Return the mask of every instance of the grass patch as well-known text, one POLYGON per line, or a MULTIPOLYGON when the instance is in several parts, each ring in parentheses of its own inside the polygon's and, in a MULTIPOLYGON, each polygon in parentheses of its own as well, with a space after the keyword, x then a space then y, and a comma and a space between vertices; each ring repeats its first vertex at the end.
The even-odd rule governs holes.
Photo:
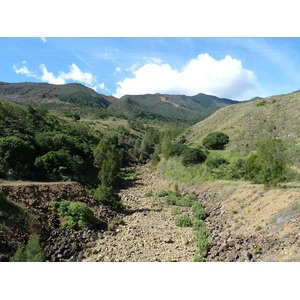
POLYGON ((160 197, 165 197, 171 195, 173 192, 169 190, 160 190, 162 191, 158 192, 157 196, 160 197))
POLYGON ((154 194, 152 190, 148 191, 145 195, 145 197, 152 197, 154 194))
POLYGON ((181 211, 179 207, 172 207, 171 211, 171 215, 177 215, 181 214, 181 211))

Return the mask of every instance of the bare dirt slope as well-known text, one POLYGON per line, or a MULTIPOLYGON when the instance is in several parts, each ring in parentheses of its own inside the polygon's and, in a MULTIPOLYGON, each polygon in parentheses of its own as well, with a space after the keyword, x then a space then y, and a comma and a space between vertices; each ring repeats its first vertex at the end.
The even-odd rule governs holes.
POLYGON ((259 186, 255 186, 251 188, 238 188, 238 185, 234 187, 232 182, 224 183, 209 182, 199 186, 187 187, 185 190, 196 194, 205 204, 210 214, 207 220, 210 230, 212 247, 207 256, 208 261, 224 260, 225 261, 239 261, 243 260, 258 261, 300 261, 300 193, 295 191, 282 190, 278 189, 266 190, 259 186))

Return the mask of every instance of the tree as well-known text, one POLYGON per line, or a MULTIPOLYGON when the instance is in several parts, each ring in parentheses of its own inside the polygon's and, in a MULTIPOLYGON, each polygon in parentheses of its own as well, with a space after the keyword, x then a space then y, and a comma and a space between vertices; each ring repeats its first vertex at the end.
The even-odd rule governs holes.
POLYGON ((117 182, 118 178, 118 175, 120 171, 120 167, 118 163, 118 157, 117 157, 115 152, 110 152, 112 151, 108 150, 105 156, 106 156, 105 160, 103 160, 100 171, 99 170, 98 177, 102 185, 109 186, 115 186, 117 182))
POLYGON ((207 157, 205 153, 200 149, 194 148, 189 148, 185 150, 184 149, 182 156, 182 164, 185 166, 201 163, 205 161, 207 157))
POLYGON ((203 139, 202 144, 206 149, 215 150, 223 150, 225 149, 225 145, 229 143, 229 136, 221 132, 213 132, 209 134, 203 139))
POLYGON ((246 172, 245 178, 253 180, 256 183, 269 184, 273 184, 275 185, 280 182, 285 182, 287 175, 287 164, 286 159, 284 153, 285 149, 284 145, 282 141, 278 139, 265 139, 258 142, 256 146, 257 152, 256 154, 251 154, 249 158, 245 161, 244 168, 246 172))
POLYGON ((81 167, 83 163, 83 159, 79 156, 70 154, 70 151, 62 149, 58 151, 50 151, 41 157, 37 157, 35 161, 35 165, 42 174, 47 175, 55 175, 60 177, 63 176, 69 176, 73 178, 77 176, 81 167))
POLYGON ((169 153, 170 157, 176 156, 180 156, 183 152, 183 151, 187 149, 187 146, 185 144, 181 143, 176 143, 178 144, 172 144, 169 149, 169 153))
POLYGON ((103 205, 109 206, 111 209, 116 210, 120 210, 125 208, 125 206, 122 202, 120 196, 116 193, 114 191, 112 186, 100 185, 99 185, 97 189, 94 192, 94 197, 103 205))
POLYGON ((22 178, 22 175, 27 171, 33 166, 33 162, 32 158, 34 155, 34 148, 32 144, 28 141, 22 139, 15 136, 0 138, 0 175, 6 178, 10 176, 14 178, 22 178))

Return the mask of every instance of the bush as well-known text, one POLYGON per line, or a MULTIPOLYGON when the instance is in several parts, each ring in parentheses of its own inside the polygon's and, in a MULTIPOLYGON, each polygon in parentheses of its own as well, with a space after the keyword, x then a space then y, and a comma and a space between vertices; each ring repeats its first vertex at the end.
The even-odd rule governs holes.
POLYGON ((175 225, 179 227, 190 227, 192 226, 192 222, 190 218, 187 216, 182 216, 178 218, 175 221, 175 225))
POLYGON ((249 158, 245 162, 244 166, 245 174, 245 178, 252 180, 256 183, 260 183, 268 185, 272 184, 276 185, 277 183, 286 181, 288 172, 287 165, 284 153, 285 149, 282 141, 277 139, 265 139, 258 142, 256 146, 257 150, 257 154, 251 154, 249 158))
POLYGON ((197 231, 200 229, 205 227, 205 222, 204 220, 195 218, 193 221, 193 228, 196 232, 197 231))
POLYGON ((205 163, 208 168, 212 169, 217 168, 222 165, 225 164, 229 164, 229 163, 226 159, 219 157, 209 157, 206 161, 205 163))
POLYGON ((230 164, 227 169, 227 175, 226 173, 225 179, 242 179, 245 175, 245 171, 244 167, 245 163, 245 160, 241 159, 237 159, 237 160, 230 164))
POLYGON ((192 209, 195 218, 200 220, 204 220, 206 217, 206 212, 204 207, 202 203, 198 202, 197 202, 193 204, 192 209))
POLYGON ((225 145, 229 143, 229 136, 221 132, 213 132, 209 134, 203 139, 202 144, 206 149, 215 150, 224 150, 225 146, 225 145))
POLYGON ((159 197, 164 197, 172 194, 172 191, 167 190, 169 191, 166 190, 162 190, 156 195, 159 197))
POLYGON ((185 195, 187 196, 182 196, 178 197, 177 202, 176 200, 176 205, 183 207, 192 207, 192 206, 195 202, 196 200, 197 202, 197 197, 193 195, 185 195))
POLYGON ((62 216, 64 220, 62 225, 69 229, 91 228, 92 226, 100 224, 100 220, 97 218, 89 207, 83 203, 76 202, 64 201, 60 202, 54 201, 52 203, 53 207, 52 209, 57 212, 62 216))
POLYGON ((121 210, 125 208, 125 206, 121 200, 120 196, 116 193, 114 192, 113 187, 109 186, 99 185, 97 189, 94 192, 94 196, 96 200, 97 200, 103 205, 109 206, 111 209, 116 210, 121 210))
POLYGON ((210 244, 207 238, 208 238, 208 233, 206 229, 206 228, 203 227, 196 231, 195 238, 196 247, 197 247, 199 252, 202 253, 202 252, 207 250, 210 248, 210 244))
POLYGON ((76 155, 72 155, 70 151, 62 149, 58 151, 50 151, 41 157, 37 157, 35 161, 35 165, 39 170, 42 173, 46 175, 53 175, 61 179, 66 176, 67 177, 75 178, 74 176, 78 174, 82 165, 84 161, 80 156, 76 155))
POLYGON ((187 149, 183 151, 182 156, 182 164, 185 166, 194 165, 192 164, 197 164, 201 163, 205 161, 207 157, 205 153, 200 149, 197 149, 193 148, 191 149, 187 149))
POLYGON ((149 192, 145 193, 145 197, 152 197, 153 196, 153 192, 151 189, 149 192))
POLYGON ((174 205, 182 207, 191 207, 197 200, 196 196, 193 195, 179 196, 175 193, 173 192, 164 198, 165 202, 165 203, 169 205, 174 205))
POLYGON ((171 215, 177 215, 181 214, 181 212, 179 207, 172 207, 171 211, 171 215))
POLYGON ((41 262, 45 261, 43 253, 39 243, 39 238, 37 234, 32 234, 34 235, 31 235, 25 247, 22 247, 18 249, 14 255, 10 260, 12 262, 41 262))
POLYGON ((169 156, 171 157, 176 156, 180 156, 183 152, 183 151, 187 149, 187 146, 181 143, 177 143, 179 144, 172 144, 169 149, 169 156))

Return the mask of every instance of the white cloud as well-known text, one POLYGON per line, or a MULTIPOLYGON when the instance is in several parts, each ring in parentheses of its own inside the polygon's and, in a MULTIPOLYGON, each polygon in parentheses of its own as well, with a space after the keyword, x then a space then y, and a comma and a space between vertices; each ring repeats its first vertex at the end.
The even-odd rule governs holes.
MULTIPOLYGON (((40 69, 42 73, 43 74, 39 76, 34 72, 30 71, 25 65, 19 68, 18 67, 14 65, 13 68, 17 74, 20 74, 25 75, 28 77, 33 77, 41 80, 41 81, 53 84, 64 84, 68 81, 73 81, 82 83, 89 86, 94 84, 96 82, 96 78, 93 74, 86 72, 82 72, 79 68, 78 66, 73 63, 69 68, 71 70, 67 73, 63 72, 59 72, 59 76, 55 76, 52 72, 49 72, 44 64, 40 64, 40 69)), ((25 60, 22 64, 26 64, 25 60)))
POLYGON ((162 64, 163 62, 164 61, 159 58, 153 57, 144 57, 144 59, 148 62, 146 63, 152 64, 150 63, 158 64, 162 64))
MULTIPOLYGON (((29 77, 38 78, 38 77, 34 72, 28 71, 30 70, 26 67, 28 66, 23 66, 19 68, 15 65, 14 64, 13 68, 17 74, 27 75, 25 76, 29 77)), ((24 64, 26 64, 26 61, 21 62, 24 64)))
POLYGON ((68 73, 61 72, 59 76, 61 79, 68 80, 72 80, 84 83, 88 85, 92 85, 96 80, 95 76, 90 73, 84 72, 86 73, 82 72, 74 63, 68 68, 70 68, 70 72, 68 73))
POLYGON ((172 69, 169 64, 148 63, 136 70, 132 71, 134 78, 126 78, 122 81, 117 82, 118 87, 114 96, 120 97, 126 94, 163 93, 193 95, 200 93, 204 93, 233 99, 246 99, 249 97, 257 95, 258 83, 255 74, 251 71, 243 68, 241 61, 232 58, 228 56, 218 61, 207 54, 200 54, 195 58, 186 63, 179 71, 172 69))
POLYGON ((46 43, 47 42, 47 38, 43 37, 40 38, 43 43, 46 43))
POLYGON ((57 77, 54 76, 52 72, 48 72, 48 71, 45 65, 41 63, 40 68, 43 74, 40 78, 42 81, 53 84, 64 84, 66 83, 64 79, 59 76, 57 77))

